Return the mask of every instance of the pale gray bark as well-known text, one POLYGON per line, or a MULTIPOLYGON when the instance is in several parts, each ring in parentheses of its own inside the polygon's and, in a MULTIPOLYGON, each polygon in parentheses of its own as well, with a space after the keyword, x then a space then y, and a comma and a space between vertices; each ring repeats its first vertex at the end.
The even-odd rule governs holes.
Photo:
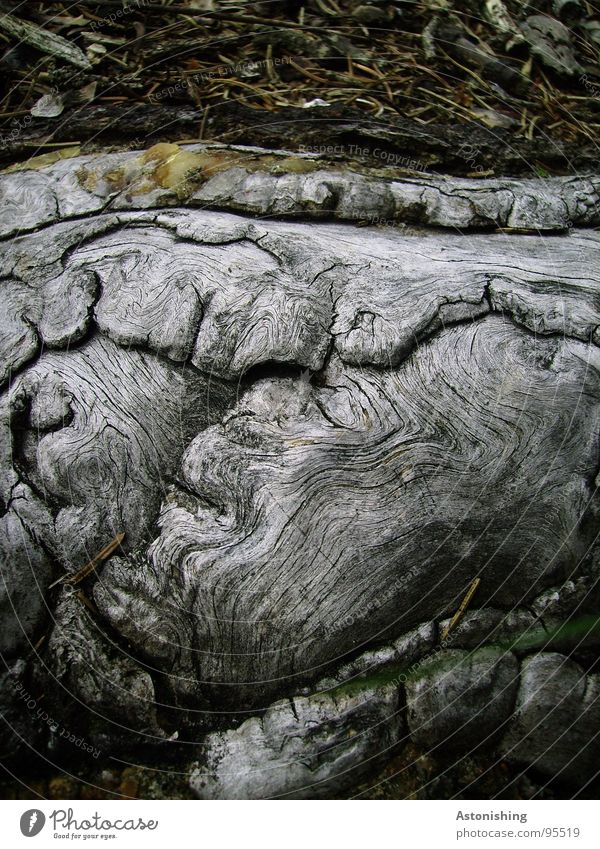
POLYGON ((15 171, 4 176, 0 185, 0 235, 14 234, 67 218, 75 218, 101 211, 109 205, 112 210, 150 209, 183 204, 196 208, 227 209, 257 215, 417 224, 446 228, 475 229, 509 228, 558 233, 573 227, 600 224, 600 178, 596 174, 538 179, 489 178, 475 179, 429 175, 399 178, 393 168, 363 169, 358 173, 326 163, 324 155, 290 153, 249 148, 194 145, 185 146, 158 144, 144 155, 133 152, 78 157, 41 170, 15 171))

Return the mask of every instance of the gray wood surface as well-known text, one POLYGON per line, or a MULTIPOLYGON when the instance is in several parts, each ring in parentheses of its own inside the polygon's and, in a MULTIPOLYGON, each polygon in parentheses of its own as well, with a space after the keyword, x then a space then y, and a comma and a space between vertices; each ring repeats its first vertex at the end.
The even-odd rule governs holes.
MULTIPOLYGON (((18 659, 45 633, 45 663, 85 703, 124 715, 132 725, 162 734, 149 702, 159 679, 161 699, 188 710, 256 710, 331 673, 348 658, 398 639, 420 623, 437 621, 454 613, 473 577, 482 579, 474 606, 510 611, 583 569, 597 532, 600 288, 597 178, 532 181, 455 181, 450 185, 312 170, 273 175, 257 153, 259 165, 249 172, 227 159, 219 173, 191 186, 187 159, 180 182, 164 190, 149 183, 148 158, 123 153, 0 176, 4 241, 0 258, 1 492, 1 647, 7 658, 18 659), (81 674, 82 614, 73 615, 73 589, 47 586, 65 572, 74 574, 118 533, 126 533, 123 546, 84 587, 88 600, 84 663, 95 675, 81 674), (116 664, 108 661, 116 638, 124 656, 116 664)), ((197 167, 203 149, 187 152, 197 167)))

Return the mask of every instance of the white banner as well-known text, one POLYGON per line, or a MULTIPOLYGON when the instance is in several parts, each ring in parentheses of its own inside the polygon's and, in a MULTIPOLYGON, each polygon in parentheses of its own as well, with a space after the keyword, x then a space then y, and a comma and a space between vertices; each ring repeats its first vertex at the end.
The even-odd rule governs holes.
POLYGON ((400 848, 456 845, 465 847, 534 846, 590 849, 598 847, 598 804, 590 801, 516 801, 498 802, 476 801, 317 801, 211 802, 189 801, 1 801, 0 818, 3 847, 59 845, 69 843, 131 847, 222 847, 237 849, 321 849, 329 845, 351 849, 400 848))

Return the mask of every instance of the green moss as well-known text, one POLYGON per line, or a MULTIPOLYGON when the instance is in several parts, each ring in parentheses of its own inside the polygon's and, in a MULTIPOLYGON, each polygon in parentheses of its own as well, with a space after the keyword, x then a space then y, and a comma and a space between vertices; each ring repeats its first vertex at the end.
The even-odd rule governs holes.
POLYGON ((434 674, 439 670, 443 670, 447 667, 452 669, 456 664, 455 658, 448 658, 446 654, 447 649, 440 647, 429 655, 414 661, 410 664, 391 664, 379 670, 366 674, 358 675, 354 678, 342 683, 328 692, 333 696, 354 695, 366 690, 372 690, 393 683, 399 684, 422 676, 434 674))
POLYGON ((399 679, 402 674, 406 674, 406 667, 393 665, 386 667, 375 672, 357 676, 342 683, 327 692, 333 697, 350 696, 356 695, 367 690, 372 690, 386 686, 395 682, 400 683, 399 679))
POLYGON ((569 642, 576 645, 583 639, 587 641, 591 639, 600 640, 600 615, 587 615, 568 622, 553 630, 537 629, 512 640, 501 641, 483 646, 475 651, 439 646, 428 655, 410 664, 391 664, 375 671, 359 675, 342 683, 326 692, 334 698, 352 696, 386 686, 394 683, 398 684, 441 675, 454 669, 461 661, 457 659, 457 652, 470 660, 488 655, 497 655, 509 651, 534 651, 544 647, 550 642, 569 642))
POLYGON ((568 621, 556 628, 547 630, 541 627, 530 631, 518 637, 513 642, 507 641, 499 645, 503 648, 518 651, 536 650, 544 647, 549 643, 562 642, 576 645, 581 642, 596 641, 600 640, 600 615, 586 615, 568 621))

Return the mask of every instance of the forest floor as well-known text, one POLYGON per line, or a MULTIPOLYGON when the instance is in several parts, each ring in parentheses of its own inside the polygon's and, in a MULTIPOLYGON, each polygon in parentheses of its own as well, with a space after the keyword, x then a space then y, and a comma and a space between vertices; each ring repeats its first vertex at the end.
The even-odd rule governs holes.
POLYGON ((183 2, 148 2, 144 0, 80 0, 76 2, 0 3, 0 165, 47 153, 57 156, 113 147, 143 148, 158 141, 202 141, 294 149, 305 147, 338 157, 353 154, 372 162, 383 158, 403 169, 480 176, 505 174, 542 176, 598 170, 600 114, 600 18, 597 7, 583 0, 539 0, 534 3, 492 0, 389 0, 276 0, 248 3, 237 0, 187 0, 183 2))

